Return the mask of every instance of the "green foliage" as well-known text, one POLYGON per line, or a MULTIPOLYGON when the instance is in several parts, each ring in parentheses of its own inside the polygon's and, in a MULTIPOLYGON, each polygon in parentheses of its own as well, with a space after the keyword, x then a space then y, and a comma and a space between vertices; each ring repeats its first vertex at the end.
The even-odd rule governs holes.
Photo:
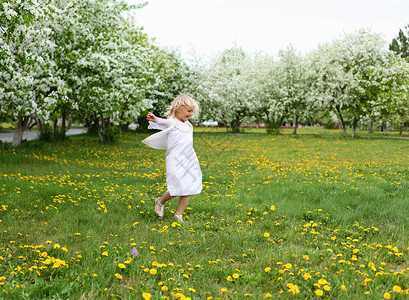
POLYGON ((103 139, 105 143, 110 143, 117 142, 120 138, 120 133, 118 133, 118 128, 117 128, 113 126, 108 126, 110 127, 106 127, 103 134, 103 139))
POLYGON ((389 49, 397 54, 399 54, 403 57, 405 58, 409 58, 409 24, 405 26, 406 31, 406 35, 405 32, 401 29, 400 29, 397 37, 393 38, 392 42, 389 45, 389 49))
POLYGON ((52 127, 48 124, 44 124, 42 127, 42 130, 39 135, 38 138, 40 141, 49 142, 51 141, 54 135, 54 132, 52 127))
POLYGON ((5 142, 4 142, 0 140, 0 149, 5 150, 7 150, 11 148, 11 143, 5 142))

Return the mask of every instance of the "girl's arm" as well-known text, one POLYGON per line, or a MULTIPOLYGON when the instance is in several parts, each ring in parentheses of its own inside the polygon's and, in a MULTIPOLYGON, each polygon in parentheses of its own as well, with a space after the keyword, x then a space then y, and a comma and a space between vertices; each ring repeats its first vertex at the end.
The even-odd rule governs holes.
POLYGON ((163 119, 155 116, 153 113, 149 112, 147 116, 147 120, 151 122, 155 123, 160 126, 165 127, 170 127, 172 123, 171 122, 169 119, 163 119))

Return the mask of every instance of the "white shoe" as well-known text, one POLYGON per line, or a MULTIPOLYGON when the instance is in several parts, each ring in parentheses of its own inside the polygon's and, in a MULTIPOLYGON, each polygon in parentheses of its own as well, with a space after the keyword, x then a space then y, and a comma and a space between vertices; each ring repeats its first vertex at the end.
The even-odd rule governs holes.
POLYGON ((178 223, 184 223, 184 221, 182 215, 179 215, 175 214, 174 216, 178 223))
POLYGON ((158 215, 159 219, 163 219, 164 213, 164 208, 165 204, 161 204, 159 200, 160 198, 160 197, 155 200, 155 213, 158 215), (160 209, 158 212, 156 209, 156 205, 158 204, 160 205, 160 209))

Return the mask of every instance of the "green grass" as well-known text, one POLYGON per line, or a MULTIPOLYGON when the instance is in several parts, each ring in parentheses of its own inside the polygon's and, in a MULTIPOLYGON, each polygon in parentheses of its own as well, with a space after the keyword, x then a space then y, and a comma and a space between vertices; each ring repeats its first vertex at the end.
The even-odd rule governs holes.
MULTIPOLYGON (((343 137, 343 129, 326 129, 322 127, 301 127, 297 129, 297 134, 303 136, 311 136, 334 137, 343 137)), ((371 133, 367 130, 360 129, 356 131, 356 137, 367 138, 388 138, 392 137, 397 138, 409 138, 408 132, 405 129, 402 133, 402 136, 399 136, 399 131, 395 130, 387 131, 383 131, 375 130, 371 133)), ((227 128, 223 127, 198 127, 195 130, 199 132, 225 133, 227 128)), ((265 128, 241 128, 239 133, 250 134, 265 134, 266 132, 265 128)), ((281 135, 293 135, 294 129, 292 128, 282 128, 280 131, 281 135)), ((350 138, 351 133, 351 129, 347 129, 347 134, 350 138)), ((231 133, 231 129, 229 127, 229 133, 231 133)))
POLYGON ((11 123, 8 123, 0 122, 0 132, 4 130, 10 130, 15 129, 15 125, 11 123))
POLYGON ((0 288, 6 299, 142 299, 151 295, 152 299, 205 299, 284 298, 307 299, 379 299, 389 295, 395 299, 405 299, 409 292, 409 239, 405 229, 409 226, 408 141, 399 139, 345 139, 340 137, 324 138, 319 136, 338 136, 321 132, 316 136, 268 136, 254 129, 244 132, 257 134, 231 135, 217 129, 197 129, 195 136, 195 148, 201 163, 204 191, 192 198, 185 212, 185 224, 176 224, 172 217, 177 204, 175 199, 167 203, 164 220, 159 221, 153 212, 154 200, 166 190, 164 151, 149 149, 140 142, 146 135, 126 134, 119 144, 101 145, 97 140, 82 136, 70 137, 67 141, 40 146, 0 150, 0 227, 0 288), (141 255, 135 256, 129 253, 135 247, 141 255))

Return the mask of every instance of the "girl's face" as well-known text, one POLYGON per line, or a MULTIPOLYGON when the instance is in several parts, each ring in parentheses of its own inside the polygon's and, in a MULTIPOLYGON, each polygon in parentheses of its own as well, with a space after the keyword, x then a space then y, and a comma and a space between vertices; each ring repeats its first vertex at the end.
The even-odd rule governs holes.
POLYGON ((193 109, 189 107, 180 107, 180 108, 176 110, 175 116, 178 120, 182 122, 186 122, 191 116, 192 118, 193 113, 193 109))

